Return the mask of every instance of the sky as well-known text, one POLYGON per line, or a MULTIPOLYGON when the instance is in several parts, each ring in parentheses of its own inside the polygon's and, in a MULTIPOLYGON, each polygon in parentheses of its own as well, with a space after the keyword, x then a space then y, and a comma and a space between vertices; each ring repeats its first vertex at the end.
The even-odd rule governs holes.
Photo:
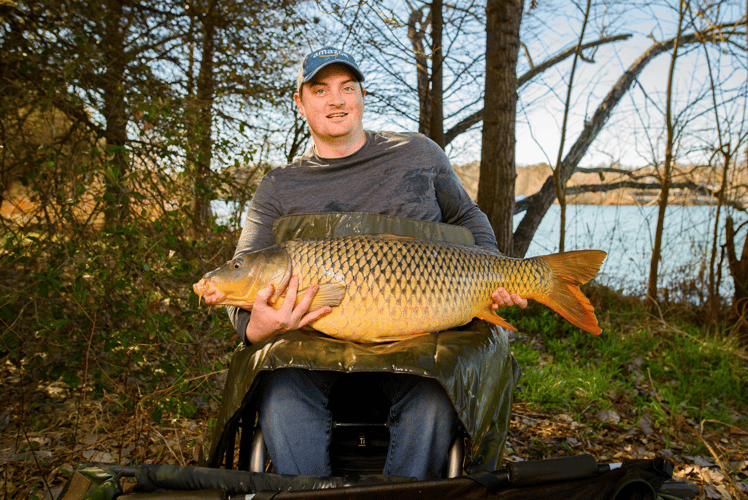
MULTIPOLYGON (((646 3, 609 1, 598 5, 585 33, 585 41, 595 40, 602 35, 630 33, 630 40, 602 46, 594 54, 594 63, 579 63, 575 77, 564 152, 568 151, 581 130, 585 120, 591 116, 617 79, 654 42, 672 38, 677 31, 677 2, 646 3)), ((579 166, 591 167, 615 163, 630 167, 642 167, 663 159, 665 94, 670 57, 669 51, 654 59, 645 69, 634 86, 620 102, 611 118, 579 166)), ((520 90, 518 100, 516 161, 519 166, 544 162, 553 165, 557 162, 563 109, 571 65, 570 58, 566 63, 550 70, 520 90)), ((680 117, 683 139, 678 151, 682 162, 703 162, 708 155, 703 150, 717 142, 714 128, 715 114, 704 112, 711 100, 709 78, 704 51, 691 46, 688 51, 682 50, 676 66, 674 111, 680 117)), ((574 45, 581 30, 583 11, 569 1, 540 0, 537 9, 530 10, 526 1, 521 37, 536 64, 574 45)), ((744 95, 737 103, 721 111, 719 122, 744 121, 747 73, 745 52, 740 62, 735 56, 712 49, 709 54, 723 87, 744 95)), ((479 160, 481 134, 479 125, 460 138, 447 150, 454 164, 459 165, 479 160)), ((365 117, 365 127, 411 130, 416 126, 413 122, 402 122, 368 113, 365 117)), ((722 19, 737 19, 745 15, 745 2, 721 2, 722 19)), ((519 75, 528 68, 528 61, 521 51, 518 71, 519 75)), ((405 0, 392 0, 392 9, 404 8, 405 0)), ((324 12, 317 12, 324 22, 334 24, 324 12)))

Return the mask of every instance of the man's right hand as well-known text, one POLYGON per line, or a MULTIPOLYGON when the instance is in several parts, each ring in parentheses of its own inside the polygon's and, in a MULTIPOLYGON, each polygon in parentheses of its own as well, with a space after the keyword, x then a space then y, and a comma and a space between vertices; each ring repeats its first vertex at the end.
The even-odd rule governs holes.
POLYGON ((297 276, 293 276, 289 281, 283 303, 278 310, 267 303, 274 291, 274 286, 271 284, 258 292, 253 305, 250 320, 245 331, 248 342, 255 343, 272 336, 285 333, 292 330, 297 330, 327 314, 333 309, 329 306, 324 306, 309 312, 310 303, 319 289, 319 285, 312 285, 305 292, 298 304, 296 304, 299 280, 297 276))

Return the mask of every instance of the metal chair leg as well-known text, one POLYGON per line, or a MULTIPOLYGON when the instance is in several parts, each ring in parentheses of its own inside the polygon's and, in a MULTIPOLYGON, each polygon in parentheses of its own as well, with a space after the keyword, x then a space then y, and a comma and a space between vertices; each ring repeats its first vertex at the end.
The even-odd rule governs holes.
POLYGON ((448 453, 448 457, 446 475, 447 478, 452 478, 461 476, 463 471, 464 453, 465 450, 464 445, 464 439, 461 433, 456 436, 451 445, 448 453))
POLYGON ((262 431, 258 426, 254 431, 250 448, 250 465, 249 470, 252 472, 265 472, 266 462, 266 446, 263 438, 262 431))

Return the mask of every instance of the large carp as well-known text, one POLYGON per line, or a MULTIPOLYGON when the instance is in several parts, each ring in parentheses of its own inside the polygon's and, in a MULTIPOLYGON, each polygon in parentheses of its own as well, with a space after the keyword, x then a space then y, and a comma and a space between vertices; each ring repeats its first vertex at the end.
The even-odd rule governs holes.
POLYGON ((220 296, 211 303, 218 305, 232 305, 251 310, 257 292, 272 282, 275 292, 270 301, 273 307, 280 308, 284 297, 280 295, 293 275, 299 276, 299 300, 305 288, 313 284, 320 285, 309 310, 326 305, 332 306, 332 311, 309 325, 317 330, 334 337, 361 342, 387 342, 461 326, 475 317, 515 330, 491 309, 491 293, 500 286, 524 298, 532 298, 556 311, 573 324, 593 334, 601 333, 591 303, 578 288, 596 275, 607 253, 596 250, 575 251, 523 259, 509 258, 484 247, 425 241, 407 237, 379 234, 338 237, 313 240, 290 240, 269 248, 239 255, 221 267, 204 275, 192 288, 201 297, 217 290, 220 296))

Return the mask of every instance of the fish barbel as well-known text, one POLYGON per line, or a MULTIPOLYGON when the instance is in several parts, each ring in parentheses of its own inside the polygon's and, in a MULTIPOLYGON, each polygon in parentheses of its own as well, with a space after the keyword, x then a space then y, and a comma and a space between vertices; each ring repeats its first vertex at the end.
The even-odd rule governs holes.
POLYGON ((319 288, 310 307, 310 311, 326 305, 332 306, 332 312, 309 324, 315 329, 333 337, 361 342, 387 342, 461 326, 476 317, 516 331, 491 308, 493 291, 501 287, 524 298, 532 298, 556 311, 573 324, 593 334, 601 333, 592 305, 578 287, 597 274, 606 253, 598 250, 583 250, 522 259, 509 258, 484 247, 435 242, 400 236, 378 234, 338 237, 313 240, 290 240, 269 248, 238 255, 221 267, 204 275, 192 288, 201 298, 209 291, 219 290, 220 296, 213 305, 231 305, 251 310, 256 294, 272 282, 275 291, 269 302, 274 308, 280 308, 286 286, 293 275, 299 276, 298 302, 307 286, 318 284, 319 288))

